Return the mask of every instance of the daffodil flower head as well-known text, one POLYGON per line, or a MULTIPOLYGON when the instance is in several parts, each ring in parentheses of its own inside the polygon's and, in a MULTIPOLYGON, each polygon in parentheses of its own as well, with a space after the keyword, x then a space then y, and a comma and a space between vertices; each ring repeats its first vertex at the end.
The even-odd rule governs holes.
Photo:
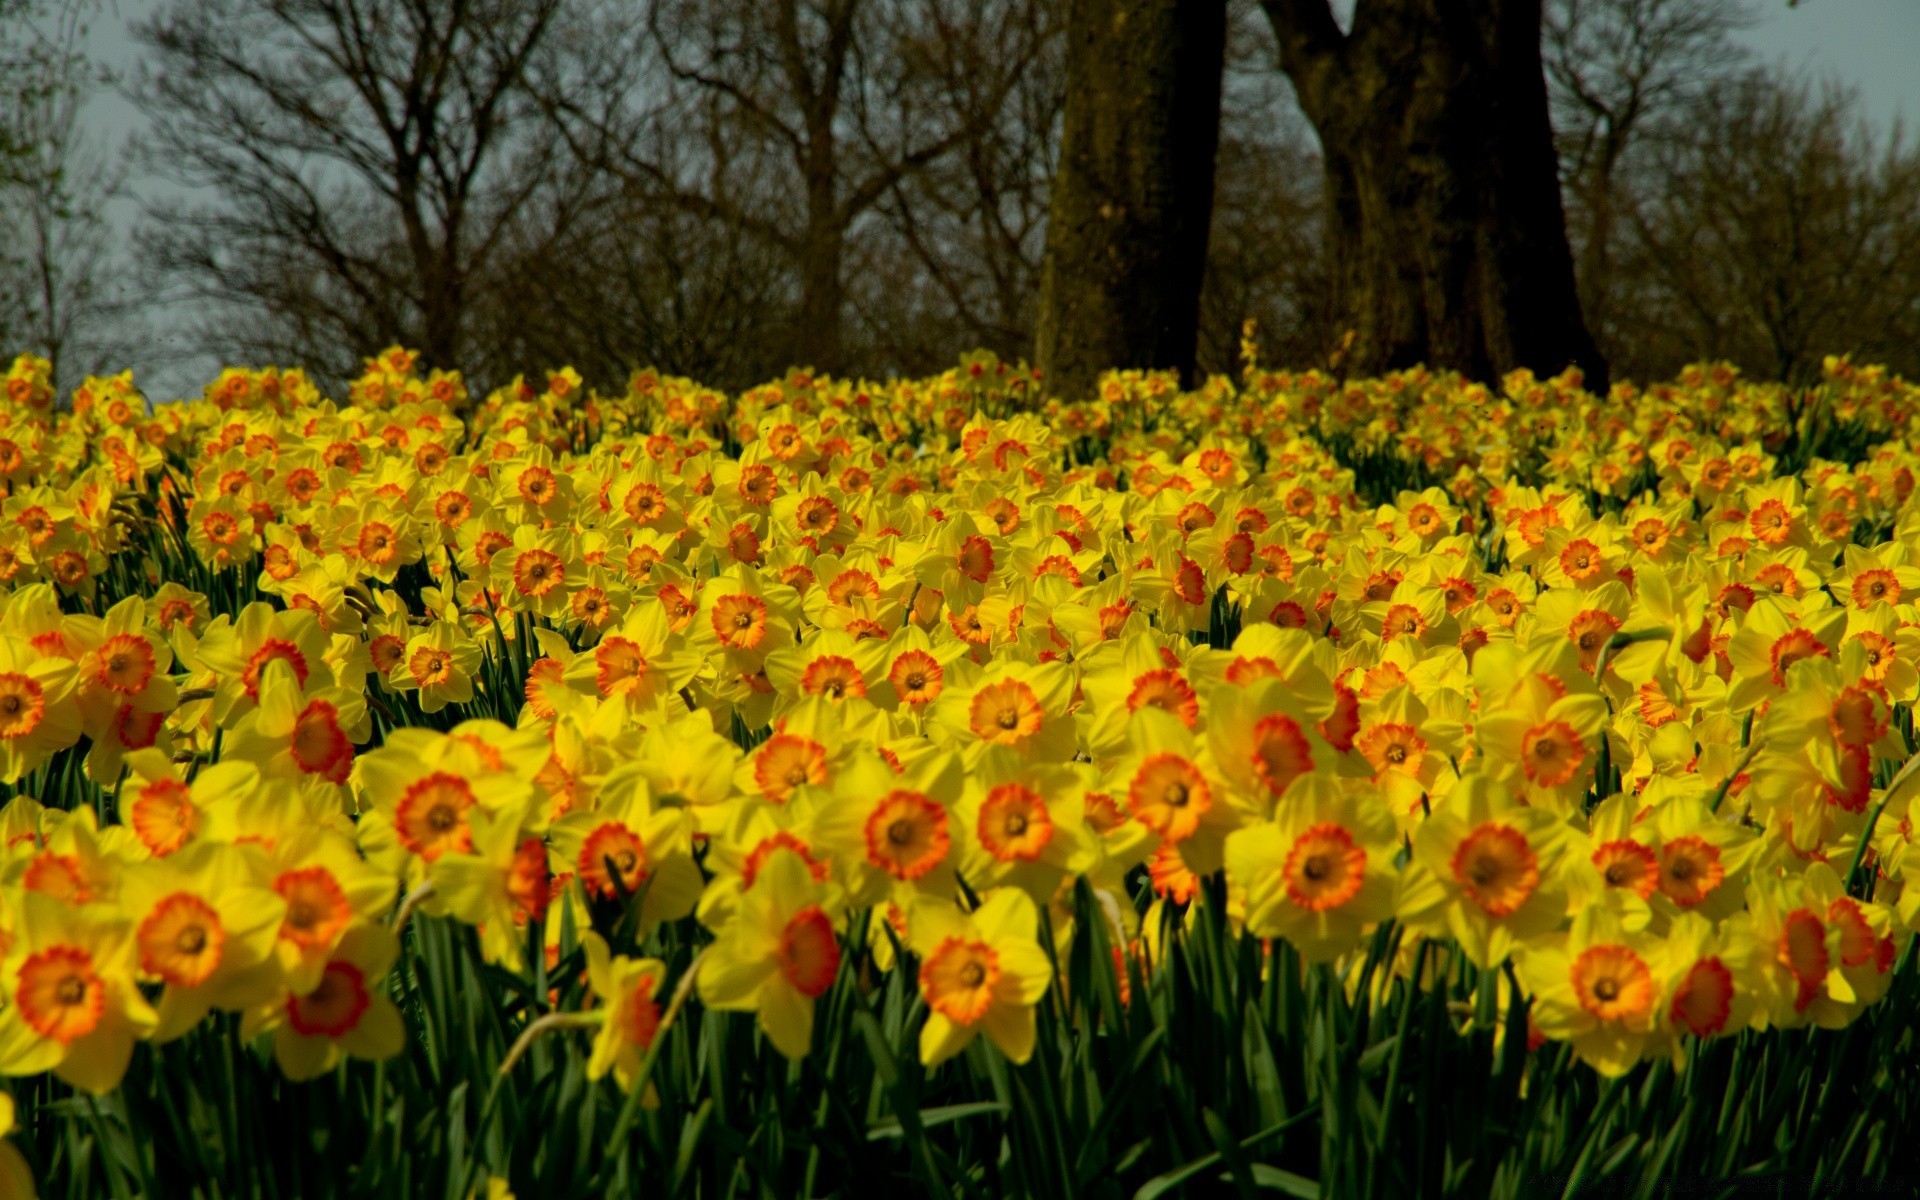
POLYGON ((919 960, 918 988, 930 1011, 920 1037, 920 1057, 929 1068, 957 1054, 982 1032, 1011 1061, 1023 1064, 1032 1054, 1036 1033, 1034 1008, 1052 981, 1052 966, 1036 940, 1038 911, 1030 897, 1016 889, 1000 889, 984 897, 978 910, 965 914, 948 900, 930 896, 917 899, 908 914, 910 942, 919 960))
POLYGON ((710 1009, 756 1011, 760 1027, 777 1048, 789 1058, 804 1058, 811 1046, 815 1001, 832 986, 839 973, 842 956, 835 925, 843 906, 839 887, 819 880, 807 860, 791 850, 776 847, 763 861, 733 907, 730 918, 700 962, 698 984, 702 1000, 710 1009))
POLYGON ((1568 826, 1551 812, 1521 803, 1507 782, 1476 771, 1464 776, 1445 804, 1438 806, 1413 834, 1413 858, 1403 881, 1398 914, 1411 927, 1429 935, 1452 934, 1470 961, 1487 970, 1506 960, 1517 944, 1558 929, 1568 914, 1568 891, 1562 865, 1570 841, 1568 826))

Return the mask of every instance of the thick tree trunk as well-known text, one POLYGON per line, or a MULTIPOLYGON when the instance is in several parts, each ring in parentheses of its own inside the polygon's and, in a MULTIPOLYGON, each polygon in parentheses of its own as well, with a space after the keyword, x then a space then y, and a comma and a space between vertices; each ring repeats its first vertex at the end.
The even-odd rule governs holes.
POLYGON ((799 249, 801 294, 793 330, 794 346, 788 357, 794 365, 807 364, 822 373, 839 373, 843 368, 843 317, 845 290, 843 267, 846 229, 830 219, 810 222, 799 249))
POLYGON ((1545 376, 1577 364, 1593 389, 1606 387, 1606 367, 1583 319, 1567 237, 1540 53, 1541 0, 1359 0, 1350 32, 1342 34, 1324 0, 1265 0, 1281 45, 1281 59, 1323 144, 1343 308, 1355 338, 1346 366, 1359 374, 1423 363, 1485 380, 1520 366, 1545 376))
POLYGON ((1053 186, 1036 337, 1036 362, 1054 395, 1077 399, 1091 395, 1101 371, 1113 368, 1176 369, 1189 384, 1194 378, 1200 298, 1212 207, 1226 27, 1226 0, 1068 0, 1067 104, 1058 167, 1053 186))
POLYGON ((439 368, 456 368, 462 363, 461 329, 465 287, 453 248, 450 244, 439 259, 422 272, 425 289, 422 318, 422 344, 418 347, 428 365, 439 368))

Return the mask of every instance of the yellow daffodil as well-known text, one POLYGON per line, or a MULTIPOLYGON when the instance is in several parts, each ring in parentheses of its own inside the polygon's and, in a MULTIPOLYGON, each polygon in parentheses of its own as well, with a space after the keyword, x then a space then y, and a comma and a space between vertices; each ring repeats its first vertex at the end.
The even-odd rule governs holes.
POLYGON ((978 910, 968 914, 944 900, 928 896, 916 902, 909 911, 909 940, 919 960, 919 990, 930 1011, 920 1037, 920 1057, 925 1066, 935 1066, 961 1051, 981 1032, 1008 1059, 1022 1064, 1032 1056, 1036 1033, 1034 1007, 1052 982, 1052 967, 1036 939, 1038 911, 1030 897, 1016 889, 1000 889, 984 897, 978 910))
POLYGON ((815 1001, 833 985, 843 956, 834 930, 841 906, 840 888, 816 879, 807 861, 788 849, 776 849, 767 856, 734 905, 731 916, 701 960, 697 984, 702 1002, 713 1009, 757 1012, 759 1025, 776 1047, 789 1058, 803 1058, 811 1046, 815 1001))

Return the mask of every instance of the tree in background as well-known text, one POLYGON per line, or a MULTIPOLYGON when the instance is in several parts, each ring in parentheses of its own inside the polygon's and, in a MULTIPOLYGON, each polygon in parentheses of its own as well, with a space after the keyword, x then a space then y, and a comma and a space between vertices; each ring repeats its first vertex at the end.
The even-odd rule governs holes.
POLYGON ((86 33, 90 4, 17 4, 0 7, 0 350, 31 350, 50 360, 57 388, 67 390, 89 374, 126 365, 147 348, 138 314, 138 296, 106 219, 105 207, 120 195, 124 172, 116 158, 82 127, 82 111, 93 93, 110 79, 79 51, 86 33))
POLYGON ((1896 131, 1882 137, 1862 118, 1855 94, 1834 84, 1818 85, 1769 70, 1753 70, 1715 82, 1699 101, 1661 128, 1623 216, 1630 228, 1613 278, 1620 345, 1631 352, 1630 366, 1639 378, 1666 377, 1687 363, 1707 359, 1731 361, 1755 377, 1804 383, 1818 377, 1825 354, 1852 354, 1857 361, 1883 363, 1911 378, 1920 375, 1920 151, 1896 131))
POLYGON ((787 260, 794 298, 778 351, 788 361, 835 372, 845 370, 849 259, 879 207, 915 175, 986 135, 1042 45, 1029 4, 995 0, 656 0, 643 10, 620 0, 598 9, 600 36, 583 39, 584 56, 555 66, 542 95, 585 168, 618 177, 637 197, 755 237, 787 260))
POLYGON ((1034 353, 1051 393, 1075 399, 1091 394, 1100 371, 1117 367, 1165 368, 1194 380, 1201 289, 1212 215, 1227 24, 1226 0, 1068 0, 1066 27, 1066 98, 1057 171, 1052 191, 1034 353))
POLYGON ((524 85, 526 66, 552 27, 560 0, 475 0, 453 5, 400 0, 178 0, 137 29, 151 56, 137 93, 153 124, 145 161, 154 172, 189 190, 185 198, 155 208, 149 246, 155 262, 207 316, 209 341, 227 350, 304 363, 335 379, 352 374, 360 356, 394 341, 418 347, 429 364, 487 372, 494 347, 471 334, 472 314, 481 305, 511 303, 500 267, 509 252, 557 240, 594 193, 578 187, 566 151, 549 136, 524 85))
POLYGON ((1279 44, 1280 60, 1320 138, 1328 187, 1341 310, 1356 336, 1348 367, 1361 375, 1423 363, 1484 379, 1520 366, 1547 374, 1577 364, 1594 386, 1605 386, 1606 369, 1582 316, 1567 239, 1541 54, 1542 0, 1357 0, 1349 30, 1342 31, 1327 0, 1263 0, 1279 44))
MULTIPOLYGON (((1370 372, 1421 361, 1486 373, 1574 362, 1586 322, 1619 372, 1646 380, 1705 356, 1726 357, 1751 374, 1804 376, 1835 347, 1918 373, 1908 298, 1920 294, 1910 228, 1912 152, 1866 134, 1850 97, 1760 74, 1740 83, 1739 0, 1544 0, 1465 5, 1434 0, 1362 0, 1347 31, 1324 0, 1073 0, 466 0, 171 0, 143 27, 150 55, 137 92, 154 122, 146 160, 184 189, 153 205, 141 241, 156 272, 146 290, 190 315, 192 349, 224 360, 302 362, 335 385, 385 344, 404 341, 488 388, 566 362, 605 387, 645 365, 740 389, 799 365, 871 375, 935 372, 976 346, 1016 359, 1043 337, 1055 391, 1085 395, 1103 366, 1170 365, 1189 372, 1236 370, 1242 319, 1256 317, 1264 362, 1370 372), (1556 133, 1566 206, 1548 173, 1556 133)), ((117 174, 77 132, 91 70, 52 17, 84 12, 90 0, 0 0, 0 337, 56 356, 63 385, 97 366, 153 362, 153 343, 139 344, 134 283, 101 216, 117 174)))
POLYGON ((1341 330, 1337 327, 1331 257, 1327 247, 1327 207, 1318 148, 1284 73, 1275 70, 1276 52, 1271 26, 1253 3, 1230 5, 1215 196, 1202 295, 1198 363, 1201 372, 1237 375, 1241 368, 1243 326, 1249 318, 1255 322, 1262 360, 1271 365, 1326 366, 1337 356, 1341 330))
POLYGON ((1543 52, 1553 103, 1554 121, 1580 281, 1583 312, 1610 359, 1635 353, 1613 336, 1614 261, 1623 235, 1615 216, 1631 183, 1635 155, 1653 134, 1700 109, 1715 85, 1744 64, 1747 56, 1730 35, 1752 23, 1752 13, 1741 0, 1549 0, 1544 17, 1543 52))
POLYGON ((857 337, 878 362, 907 374, 925 374, 951 367, 957 353, 980 347, 1011 361, 1030 354, 1061 116, 1066 96, 1062 11, 1047 0, 1024 0, 1005 7, 996 20, 1015 32, 1011 40, 1026 52, 1024 65, 1004 91, 992 85, 997 75, 961 59, 942 71, 944 93, 966 136, 949 154, 900 179, 880 204, 856 254, 858 268, 850 273, 850 304, 857 337))

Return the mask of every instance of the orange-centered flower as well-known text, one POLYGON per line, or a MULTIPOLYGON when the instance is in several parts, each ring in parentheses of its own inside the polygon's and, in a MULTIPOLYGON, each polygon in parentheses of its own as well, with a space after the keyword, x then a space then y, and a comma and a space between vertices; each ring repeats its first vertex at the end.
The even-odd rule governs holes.
POLYGON ((392 634, 382 634, 373 638, 367 645, 370 662, 374 670, 380 675, 390 677, 393 670, 403 659, 405 643, 399 636, 392 634))
POLYGON ((786 804, 798 786, 824 784, 828 778, 828 758, 826 748, 818 741, 800 735, 782 732, 773 734, 754 755, 754 775, 757 788, 773 803, 786 804))
POLYGON ((430 864, 449 851, 467 853, 472 847, 468 813, 477 801, 470 784, 460 776, 445 772, 434 772, 409 785, 396 806, 394 822, 398 839, 405 848, 430 864))
POLYGON ((928 652, 917 649, 910 649, 897 656, 887 676, 902 703, 918 706, 935 700, 944 688, 944 672, 938 660, 928 652))
POLYGON ((1641 550, 1650 555, 1656 555, 1664 549, 1671 537, 1671 532, 1666 522, 1658 518, 1649 517, 1641 520, 1634 525, 1631 532, 1631 539, 1641 550))
POLYGON ((795 511, 795 521, 801 533, 816 536, 825 536, 832 533, 839 523, 840 516, 838 508, 832 501, 824 497, 815 496, 802 499, 795 511))
POLYGON ((992 789, 981 804, 977 832, 982 847, 998 861, 1034 861, 1053 839, 1054 825, 1044 799, 1032 789, 1017 783, 1005 783, 992 789))
POLYGON ((295 1032, 304 1036, 339 1037, 355 1029, 370 1005, 364 974, 358 966, 343 960, 327 963, 319 983, 306 996, 292 996, 287 1002, 288 1022, 295 1032))
POLYGON ((282 939, 306 948, 330 945, 352 920, 352 910, 344 891, 331 871, 322 865, 285 871, 274 880, 273 888, 286 902, 287 907, 279 935, 282 939))
POLYGON ((1178 753, 1162 752, 1150 756, 1141 762, 1129 787, 1128 800, 1131 811, 1144 825, 1169 842, 1179 842, 1192 835, 1211 806, 1211 788, 1205 776, 1193 762, 1178 753))
POLYGON ((508 874, 506 888, 516 923, 521 924, 540 918, 546 913, 551 898, 552 877, 548 862, 548 853, 544 842, 539 837, 526 837, 519 843, 508 874))
POLYGON ((217 912, 203 898, 188 892, 177 892, 161 900, 137 930, 136 941, 142 970, 166 983, 185 988, 196 987, 210 977, 220 963, 227 935, 217 912))
POLYGON ((1625 945, 1594 945, 1581 953, 1571 965, 1571 984, 1580 1006, 1600 1020, 1615 1021, 1641 1016, 1651 1010, 1654 1002, 1654 984, 1651 970, 1639 955, 1625 945))
POLYGON ((1771 680, 1776 686, 1785 687, 1785 672, 1793 663, 1815 657, 1831 657, 1828 649, 1809 630, 1797 628, 1775 640, 1769 651, 1771 666, 1771 680))
POLYGON ((40 725, 45 713, 45 698, 41 685, 28 675, 20 673, 0 673, 0 739, 13 740, 29 735, 40 725))
POLYGON ((1844 688, 1830 709, 1829 726, 1836 741, 1849 749, 1866 751, 1887 732, 1890 715, 1882 695, 1874 690, 1855 685, 1844 688))
POLYGON ((910 881, 924 876, 947 857, 951 844, 946 810, 922 793, 898 788, 891 792, 878 804, 867 819, 864 829, 867 861, 898 879, 910 881))
POLYGON ((837 701, 847 697, 862 698, 867 694, 866 685, 857 665, 850 659, 837 655, 824 655, 809 662, 798 683, 804 695, 821 696, 837 701))
POLYGON ((227 511, 216 510, 207 514, 202 523, 202 531, 209 542, 217 546, 232 546, 239 540, 241 529, 238 519, 227 511))
POLYGON ((1339 824, 1328 822, 1311 826, 1296 838, 1286 860, 1283 871, 1288 897, 1301 908, 1314 913, 1337 908, 1351 900, 1359 892, 1365 877, 1366 852, 1354 842, 1349 831, 1339 824))
POLYGON ((773 469, 763 464, 751 464, 741 469, 737 491, 744 501, 758 507, 764 507, 771 502, 778 490, 778 479, 773 469))
POLYGON ((393 562, 398 553, 399 539, 392 527, 382 522, 369 521, 361 529, 356 546, 359 556, 365 561, 376 566, 383 566, 393 562))
POLYGON ((515 586, 522 594, 535 598, 547 596, 564 578, 564 564, 557 554, 538 548, 524 551, 515 562, 512 571, 512 579, 515 586))
POLYGON ((14 1001, 24 1021, 36 1034, 67 1044, 92 1032, 99 1024, 105 1009, 105 985, 94 969, 92 957, 85 949, 64 944, 48 947, 28 957, 21 967, 14 1001))
POLYGON ((1581 538, 1569 542, 1563 549, 1559 557, 1559 565, 1569 578, 1578 583, 1594 577, 1600 570, 1602 558, 1600 548, 1589 539, 1581 538))
POLYGON ((1661 873, 1657 857, 1649 847, 1631 839, 1618 839, 1598 846, 1591 858, 1607 886, 1631 890, 1644 900, 1658 888, 1661 873))
POLYGON ((1664 842, 1660 856, 1659 889, 1676 904, 1683 908, 1691 908, 1705 900, 1724 880, 1725 872, 1719 848, 1697 835, 1684 835, 1664 842))
POLYGON ((537 506, 543 505, 554 498, 557 492, 557 487, 554 475, 550 470, 544 467, 534 466, 524 471, 519 478, 518 489, 521 498, 530 504, 537 506))
POLYGON ((1295 780, 1313 770, 1314 762, 1309 741, 1299 724, 1286 714, 1274 713, 1260 718, 1253 726, 1253 743, 1251 754, 1254 772, 1274 798, 1280 797, 1295 780))
POLYGON ((1676 992, 1670 1010, 1670 1020, 1676 1026, 1702 1038, 1724 1032, 1730 1015, 1734 989, 1732 973, 1718 957, 1708 957, 1695 962, 1676 992))
POLYGON ((1586 757, 1586 747, 1577 732, 1565 722, 1555 721, 1531 727, 1522 738, 1521 764, 1528 779, 1541 787, 1554 787, 1570 782, 1586 757))
POLYGON ((987 942, 950 935, 940 943, 921 965, 919 982, 929 1007, 961 1025, 971 1025, 982 1019, 992 1007, 993 995, 1001 974, 997 953, 987 942))
POLYGON ((761 869, 776 850, 785 850, 794 853, 806 864, 814 880, 822 884, 830 878, 832 864, 830 858, 816 855, 804 841, 788 830, 778 830, 755 845, 742 862, 741 877, 746 887, 752 888, 761 869))
POLYGON ((288 663, 298 685, 303 689, 310 672, 310 667, 301 651, 291 642, 280 639, 266 639, 251 656, 242 675, 242 683, 248 697, 257 702, 259 698, 260 675, 267 663, 276 659, 288 663))
POLYGON ((1190 730, 1196 725, 1200 709, 1197 694, 1180 671, 1170 668, 1159 668, 1137 676, 1126 700, 1129 712, 1137 711, 1143 707, 1154 707, 1177 717, 1190 730))
POLYGON ((1367 727, 1355 741, 1355 746, 1374 768, 1376 773, 1390 770, 1412 777, 1418 775, 1428 745, 1412 725, 1401 723, 1382 723, 1367 727))
POLYGON ((416 649, 408 660, 408 668, 418 684, 424 687, 447 683, 453 677, 453 658, 449 652, 432 647, 423 646, 416 649))
POLYGON ((302 772, 321 777, 335 784, 345 783, 354 762, 354 747, 338 722, 338 709, 330 702, 317 698, 308 702, 296 720, 289 744, 290 753, 302 772))
POLYGON ((1866 608, 1878 602, 1893 604, 1899 603, 1903 590, 1893 571, 1882 568, 1865 570, 1854 577, 1851 589, 1851 598, 1855 607, 1866 608))
POLYGON ((96 681, 102 686, 126 695, 137 695, 144 690, 154 674, 157 665, 151 643, 143 636, 132 634, 118 634, 106 640, 97 653, 96 681))
POLYGON ((1030 685, 1018 679, 1006 679, 983 685, 975 694, 969 707, 969 725, 976 736, 989 743, 1013 744, 1038 732, 1044 720, 1044 714, 1038 699, 1030 685))
POLYGON ((1477 827, 1460 843, 1451 859, 1451 873, 1470 899, 1490 916, 1497 919, 1512 916, 1532 895, 1540 881, 1537 857, 1524 834, 1510 826, 1496 822, 1487 822, 1477 827))
POLYGON ((47 895, 73 905, 84 904, 90 900, 91 892, 77 856, 60 854, 50 850, 41 850, 33 856, 21 878, 21 886, 27 891, 47 895))
POLYGON ((1829 924, 1840 933, 1839 954, 1842 965, 1849 967, 1861 966, 1875 956, 1879 942, 1860 903, 1849 897, 1841 896, 1835 898, 1829 903, 1826 915, 1829 924))
POLYGON ((1804 1011, 1820 994, 1830 967, 1830 955, 1826 945, 1826 931, 1824 921, 1810 909, 1800 908, 1786 915, 1776 951, 1776 959, 1793 977, 1796 983, 1795 1011, 1804 1011))
POLYGON ((186 784, 169 777, 144 783, 136 783, 130 779, 124 786, 134 791, 134 798, 129 810, 129 823, 140 842, 156 857, 164 857, 181 849, 191 837, 197 825, 197 815, 186 784))
POLYGON ((765 636, 768 616, 767 605, 759 597, 743 593, 718 597, 711 613, 711 621, 715 634, 721 645, 730 649, 751 650, 758 646, 765 636))
POLYGON ((1598 609, 1590 609, 1579 612, 1568 625, 1568 636, 1575 644, 1579 652, 1581 668, 1590 673, 1597 665, 1599 655, 1609 640, 1621 628, 1621 621, 1608 612, 1598 609))
POLYGON ((1785 504, 1777 499, 1770 499, 1755 507, 1749 519, 1750 527, 1757 538, 1770 545, 1777 545, 1786 541, 1791 533, 1792 517, 1785 504))
POLYGON ((991 545, 984 536, 972 535, 963 541, 957 555, 957 566, 962 574, 977 583, 985 583, 990 577, 995 567, 995 559, 991 545))
POLYGON ((1383 619, 1381 640, 1389 642, 1401 636, 1417 638, 1427 630, 1427 624, 1417 608, 1412 605, 1403 603, 1394 605, 1388 609, 1383 619))
POLYGON ((589 894, 612 900, 623 890, 631 894, 649 874, 647 850, 640 837, 624 824, 610 821, 600 825, 584 839, 576 866, 578 877, 589 894))
POLYGON ((596 688, 602 696, 610 698, 631 693, 637 688, 647 673, 648 665, 639 646, 627 637, 611 636, 602 640, 593 652, 596 665, 596 688))

